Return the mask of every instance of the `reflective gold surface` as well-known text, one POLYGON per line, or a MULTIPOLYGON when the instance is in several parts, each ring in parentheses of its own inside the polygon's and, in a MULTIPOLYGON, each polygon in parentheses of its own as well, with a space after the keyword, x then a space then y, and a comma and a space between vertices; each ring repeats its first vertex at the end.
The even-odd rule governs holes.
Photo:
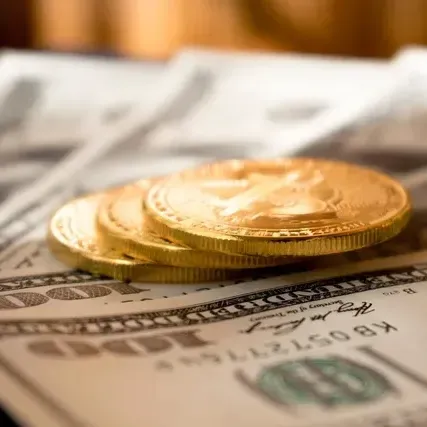
POLYGON ((135 258, 142 257, 158 263, 183 267, 218 268, 236 269, 240 268, 253 268, 285 264, 296 261, 291 257, 262 257, 239 255, 200 251, 172 243, 161 237, 147 226, 142 206, 148 189, 151 185, 150 181, 144 180, 128 186, 105 197, 101 203, 98 211, 97 222, 101 240, 105 246, 111 246, 135 258))
POLYGON ((145 203, 151 226, 168 238, 199 249, 262 255, 316 255, 356 249, 386 240, 400 232, 409 219, 410 203, 407 192, 397 181, 378 172, 346 163, 315 159, 295 158, 272 160, 233 160, 206 165, 169 178, 155 186, 149 192, 145 203))
POLYGON ((48 245, 54 256, 69 266, 96 274, 100 274, 112 277, 118 280, 129 280, 141 282, 180 283, 188 283, 224 280, 243 276, 241 272, 236 270, 207 269, 195 268, 181 268, 156 264, 149 261, 137 260, 123 255, 117 250, 101 245, 96 230, 96 212, 104 194, 98 194, 74 200, 61 207, 53 216, 51 220, 48 235, 48 245))

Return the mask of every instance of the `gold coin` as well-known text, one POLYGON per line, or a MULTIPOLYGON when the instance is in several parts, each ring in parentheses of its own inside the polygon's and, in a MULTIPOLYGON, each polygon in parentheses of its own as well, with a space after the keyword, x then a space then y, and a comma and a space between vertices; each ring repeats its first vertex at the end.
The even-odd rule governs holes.
POLYGON ((162 238, 146 225, 143 207, 143 201, 151 185, 150 180, 142 180, 132 185, 128 185, 121 190, 106 196, 100 204, 97 216, 98 229, 104 245, 115 247, 119 251, 135 258, 143 258, 163 264, 184 267, 216 268, 231 269, 254 268, 285 264, 297 261, 292 257, 263 257, 227 254, 216 252, 199 251, 172 243, 162 238))
POLYGON ((408 194, 398 182, 387 176, 373 170, 341 162, 303 158, 271 160, 233 160, 206 165, 169 177, 155 185, 149 192, 145 202, 147 217, 151 226, 160 234, 173 241, 191 246, 195 249, 269 256, 286 255, 309 256, 354 250, 384 241, 398 234, 408 222, 411 208, 408 194))
POLYGON ((96 212, 104 194, 97 194, 73 200, 56 211, 51 219, 47 240, 50 249, 54 256, 68 266, 90 272, 94 274, 100 274, 120 280, 129 280, 137 282, 174 283, 191 283, 242 278, 243 272, 235 270, 207 269, 195 268, 181 268, 161 265, 142 260, 136 260, 126 256, 115 250, 101 245, 96 230, 96 212))

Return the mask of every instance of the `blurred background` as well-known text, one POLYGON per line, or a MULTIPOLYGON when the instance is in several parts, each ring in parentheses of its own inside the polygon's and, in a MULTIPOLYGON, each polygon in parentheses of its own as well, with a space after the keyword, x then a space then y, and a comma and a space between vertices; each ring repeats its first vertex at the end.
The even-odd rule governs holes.
POLYGON ((401 47, 408 44, 427 44, 427 0, 422 0, 0 0, 0 47, 36 49, 118 55, 139 58, 167 59, 182 47, 190 45, 232 50, 290 51, 363 57, 390 57, 401 47))

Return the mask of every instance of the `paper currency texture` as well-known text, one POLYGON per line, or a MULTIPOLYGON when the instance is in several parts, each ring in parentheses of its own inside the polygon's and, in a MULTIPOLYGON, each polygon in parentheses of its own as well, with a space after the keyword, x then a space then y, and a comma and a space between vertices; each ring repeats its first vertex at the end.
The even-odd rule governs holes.
POLYGON ((183 425, 203 422, 207 426, 246 424, 250 426, 287 424, 295 426, 322 425, 376 426, 390 424, 404 426, 404 419, 420 427, 426 420, 427 381, 425 374, 427 367, 423 357, 425 332, 419 325, 425 318, 425 295, 427 271, 427 257, 424 253, 315 272, 311 276, 306 273, 204 292, 185 297, 154 301, 145 308, 133 302, 123 306, 97 306, 66 309, 45 308, 39 312, 14 312, 0 319, 0 396, 16 416, 28 426, 114 426, 119 425, 138 426, 146 422, 153 426, 162 426, 172 422, 183 425), (83 386, 75 378, 91 378, 83 386))

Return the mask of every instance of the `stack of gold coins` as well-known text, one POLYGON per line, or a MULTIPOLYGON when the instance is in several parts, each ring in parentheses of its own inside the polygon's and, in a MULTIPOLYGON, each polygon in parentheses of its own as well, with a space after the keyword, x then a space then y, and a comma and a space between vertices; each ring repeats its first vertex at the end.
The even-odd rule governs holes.
POLYGON ((247 274, 248 270, 262 269, 298 263, 312 257, 355 250, 380 243, 397 235, 407 224, 411 210, 408 193, 396 180, 379 172, 351 164, 326 160, 303 158, 283 158, 275 160, 231 160, 204 165, 171 175, 142 180, 125 186, 73 200, 57 210, 51 218, 48 236, 48 244, 53 254, 60 260, 71 267, 121 280, 167 283, 186 283, 235 279, 247 274))

